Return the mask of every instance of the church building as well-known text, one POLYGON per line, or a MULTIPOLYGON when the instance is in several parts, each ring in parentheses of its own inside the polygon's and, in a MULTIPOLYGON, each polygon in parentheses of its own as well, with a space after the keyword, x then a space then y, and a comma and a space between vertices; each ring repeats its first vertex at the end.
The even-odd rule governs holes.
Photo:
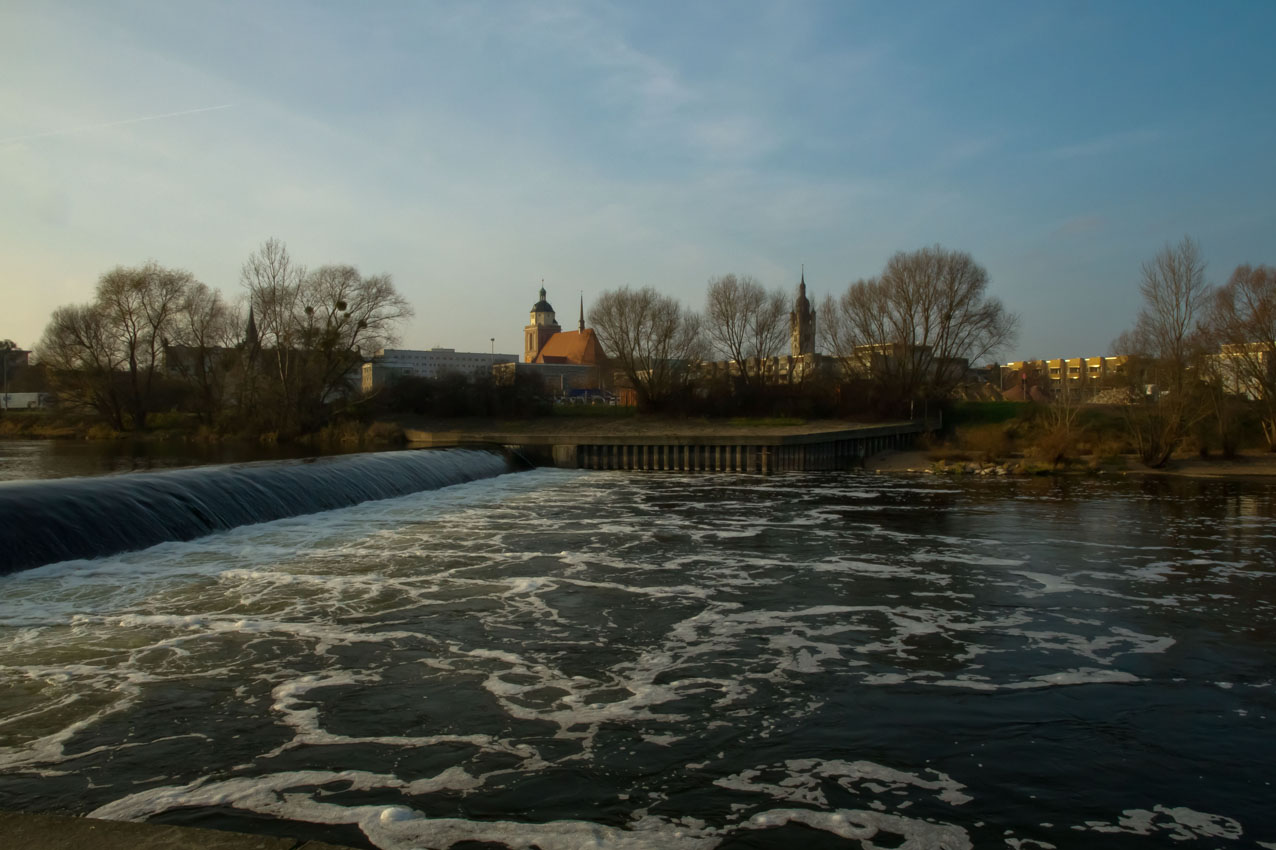
POLYGON ((539 299, 532 307, 529 324, 524 329, 525 343, 524 362, 540 364, 566 364, 596 366, 604 362, 606 358, 593 330, 585 327, 582 295, 578 328, 574 331, 563 331, 557 322, 553 308, 546 300, 546 291, 542 285, 539 294, 539 299))
POLYGON ((492 370, 498 384, 512 384, 519 375, 533 376, 538 379, 557 397, 601 397, 605 385, 609 382, 607 358, 594 331, 585 327, 582 295, 578 329, 571 331, 563 331, 542 285, 538 300, 531 309, 529 323, 524 329, 524 351, 522 362, 497 364, 492 370))

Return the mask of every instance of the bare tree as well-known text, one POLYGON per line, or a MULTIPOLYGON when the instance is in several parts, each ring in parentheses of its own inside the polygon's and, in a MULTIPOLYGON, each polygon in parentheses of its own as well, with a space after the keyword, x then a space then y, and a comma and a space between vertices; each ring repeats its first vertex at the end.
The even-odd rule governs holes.
POLYGON ((1142 353, 1157 360, 1158 375, 1170 391, 1180 390, 1188 378, 1188 368, 1199 353, 1197 336, 1212 294, 1204 278, 1205 265, 1196 242, 1186 235, 1177 245, 1167 245, 1150 261, 1143 264, 1140 288, 1143 304, 1133 329, 1134 338, 1142 353))
POLYGON ((128 406, 134 428, 144 428, 150 409, 156 378, 162 368, 164 340, 171 333, 182 298, 194 279, 188 271, 164 268, 152 262, 140 267, 118 267, 102 276, 97 287, 97 302, 109 330, 120 349, 128 375, 128 406))
POLYGON ((987 358, 1016 339, 1018 316, 1006 311, 1000 300, 988 295, 989 274, 969 254, 935 246, 893 255, 879 277, 855 282, 838 298, 827 297, 822 308, 824 345, 846 365, 848 372, 870 378, 885 395, 902 399, 946 396, 964 376, 964 364, 987 358))
POLYGON ((54 382, 69 400, 98 409, 116 428, 124 428, 126 412, 134 428, 145 428, 152 407, 157 378, 162 368, 165 342, 174 327, 179 306, 194 278, 186 271, 165 268, 151 262, 139 267, 118 267, 102 275, 96 288, 96 298, 90 305, 62 307, 55 311, 41 341, 41 357, 54 374, 54 382))
POLYGON ((240 323, 237 312, 226 303, 220 292, 200 282, 194 282, 187 290, 177 310, 173 335, 167 348, 167 366, 170 372, 186 379, 192 384, 195 396, 194 410, 204 424, 213 425, 223 411, 228 378, 237 365, 240 352, 236 347, 240 323))
POLYGON ((412 314, 412 307, 395 289, 389 274, 362 277, 352 266, 325 266, 312 271, 304 280, 300 291, 301 313, 297 316, 299 332, 316 395, 311 397, 320 402, 347 391, 350 371, 367 355, 393 342, 395 325, 412 314))
POLYGON ((719 354, 737 365, 741 381, 747 386, 762 381, 765 360, 779 354, 788 336, 784 293, 777 291, 768 292, 754 277, 728 274, 709 281, 703 324, 704 332, 719 354))
POLYGON ((681 306, 675 298, 658 294, 651 286, 636 290, 626 287, 618 290, 604 292, 590 311, 590 322, 604 348, 634 388, 640 408, 659 407, 686 385, 689 367, 702 359, 706 350, 702 337, 699 317, 681 306))
POLYGON ((1276 268, 1245 265, 1237 267, 1226 285, 1219 289, 1211 306, 1209 327, 1220 346, 1219 352, 1211 361, 1221 389, 1227 395, 1246 397, 1257 402, 1262 412, 1262 427, 1269 449, 1276 451, 1276 268))
POLYGON ((125 359, 108 323, 105 312, 96 304, 62 306, 55 309, 37 347, 38 358, 45 366, 61 403, 95 410, 119 430, 124 429, 124 409, 121 381, 125 359))
POLYGON ((1127 407, 1127 424, 1143 464, 1153 468, 1164 466, 1189 430, 1205 413, 1198 380, 1193 379, 1189 369, 1200 360, 1204 348, 1203 323, 1212 294, 1204 276, 1205 265, 1196 242, 1185 236, 1177 245, 1166 245, 1152 260, 1143 264, 1140 286, 1143 304, 1133 327, 1113 343, 1115 353, 1129 355, 1136 365, 1130 370, 1132 378, 1142 384, 1141 402, 1127 407))
POLYGON ((292 260, 284 243, 271 238, 247 260, 240 274, 260 333, 260 371, 248 369, 244 379, 241 405, 276 430, 297 431, 318 426, 326 405, 350 392, 349 377, 364 356, 393 342, 396 323, 412 315, 411 306, 396 290, 389 275, 362 276, 353 266, 325 266, 309 272, 292 260))
POLYGON ((268 378, 276 396, 274 400, 277 409, 290 410, 295 407, 296 361, 299 341, 296 337, 295 316, 300 307, 301 287, 306 275, 305 267, 294 263, 284 243, 271 237, 246 260, 241 270, 241 284, 248 291, 249 309, 259 333, 259 352, 246 352, 240 384, 239 404, 242 411, 258 411, 259 378, 268 378))

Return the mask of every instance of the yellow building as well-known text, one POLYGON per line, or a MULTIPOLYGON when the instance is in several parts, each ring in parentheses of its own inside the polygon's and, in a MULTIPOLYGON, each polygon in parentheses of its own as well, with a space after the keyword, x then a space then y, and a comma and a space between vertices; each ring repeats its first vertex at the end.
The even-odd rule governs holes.
POLYGON ((1110 356, 1059 358, 1040 360, 1013 361, 1003 365, 1001 371, 1003 391, 1019 390, 1024 393, 1024 399, 1031 396, 1030 388, 1038 388, 1053 398, 1060 398, 1066 389, 1070 397, 1086 399, 1124 375, 1128 357, 1121 355, 1110 356))

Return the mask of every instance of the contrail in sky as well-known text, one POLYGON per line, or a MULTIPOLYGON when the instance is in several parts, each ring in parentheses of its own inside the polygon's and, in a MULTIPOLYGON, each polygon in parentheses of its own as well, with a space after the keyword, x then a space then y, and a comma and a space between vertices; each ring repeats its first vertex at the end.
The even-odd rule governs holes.
POLYGON ((90 125, 68 128, 46 132, 0 139, 0 145, 91 130, 176 117, 231 108, 236 104, 224 104, 163 114, 148 116, 90 125))

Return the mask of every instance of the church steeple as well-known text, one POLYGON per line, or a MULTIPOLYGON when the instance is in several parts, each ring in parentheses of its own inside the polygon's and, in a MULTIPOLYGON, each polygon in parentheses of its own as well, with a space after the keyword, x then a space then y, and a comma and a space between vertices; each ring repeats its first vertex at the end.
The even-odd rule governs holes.
POLYGON ((247 348, 251 351, 255 351, 259 346, 259 334, 255 322, 253 306, 250 303, 250 309, 245 332, 244 343, 247 348))
POLYGON ((580 313, 578 329, 582 334, 585 330, 585 322, 583 306, 583 291, 580 297, 580 313))
POLYGON ((803 263, 797 297, 790 319, 791 331, 791 356, 796 356, 815 353, 815 312, 812 308, 806 294, 803 263))
POLYGON ((539 291, 539 299, 532 307, 529 323, 525 328, 525 339, 524 362, 532 362, 543 346, 553 334, 560 332, 561 328, 556 320, 554 309, 547 301, 547 294, 542 280, 542 285, 539 291))

